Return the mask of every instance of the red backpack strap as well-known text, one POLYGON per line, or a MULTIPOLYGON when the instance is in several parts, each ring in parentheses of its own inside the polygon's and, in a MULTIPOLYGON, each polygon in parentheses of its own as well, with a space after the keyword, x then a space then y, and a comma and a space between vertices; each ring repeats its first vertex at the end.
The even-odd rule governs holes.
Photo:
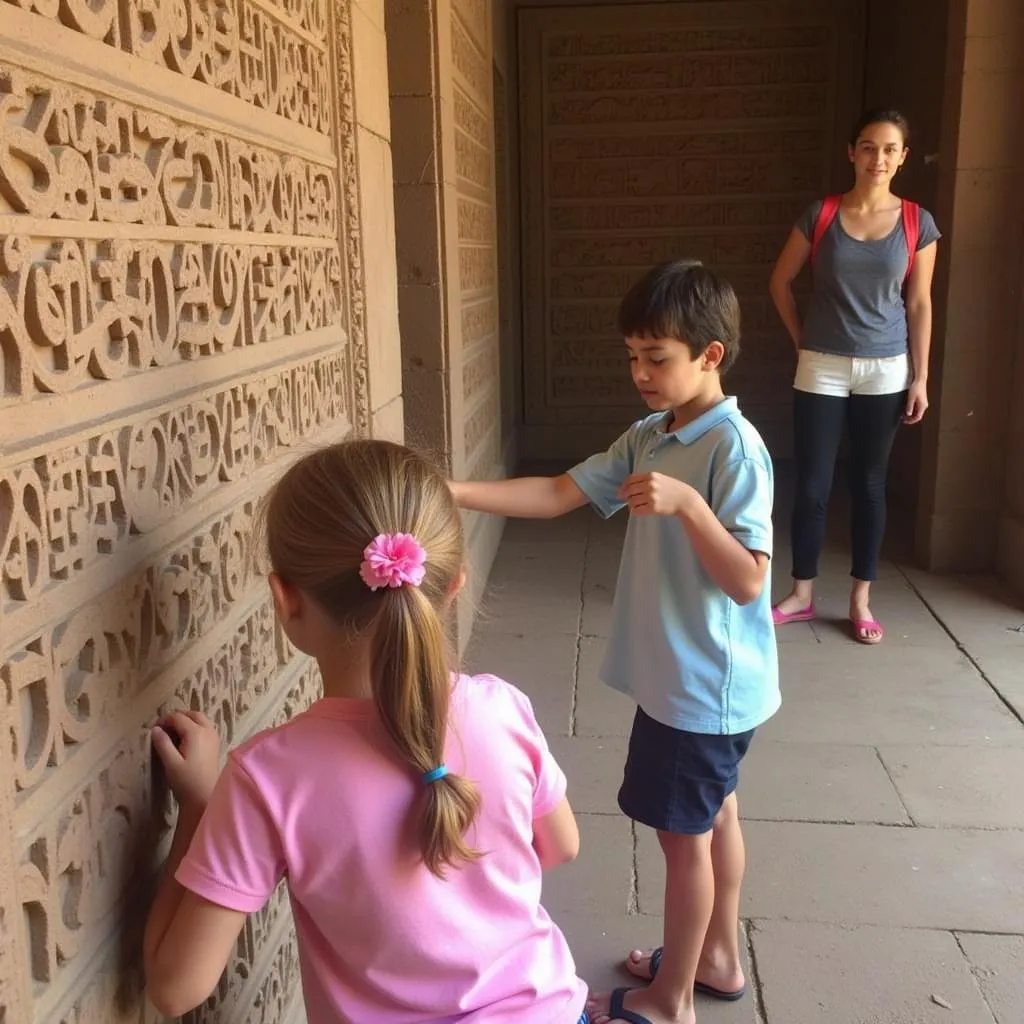
POLYGON ((842 195, 833 195, 825 198, 822 202, 814 227, 811 242, 810 260, 813 264, 818 248, 825 234, 838 214, 841 205, 842 195))
POLYGON ((909 278, 914 263, 920 235, 920 208, 918 204, 906 199, 902 199, 902 219, 908 254, 908 261, 905 280, 909 278))

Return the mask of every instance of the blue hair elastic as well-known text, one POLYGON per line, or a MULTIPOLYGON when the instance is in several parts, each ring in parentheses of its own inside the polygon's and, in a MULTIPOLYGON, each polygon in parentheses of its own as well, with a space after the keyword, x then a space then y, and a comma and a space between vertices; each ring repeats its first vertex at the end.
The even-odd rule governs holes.
POLYGON ((432 770, 422 774, 421 779, 425 785, 430 785, 440 780, 449 774, 449 770, 446 765, 442 764, 432 770))

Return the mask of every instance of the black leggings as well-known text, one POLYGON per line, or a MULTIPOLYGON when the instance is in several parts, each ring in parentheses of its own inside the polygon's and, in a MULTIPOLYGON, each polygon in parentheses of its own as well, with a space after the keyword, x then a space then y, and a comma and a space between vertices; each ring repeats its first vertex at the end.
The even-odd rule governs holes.
POLYGON ((875 579, 886 522, 886 476, 892 445, 905 408, 906 392, 881 395, 840 397, 813 394, 796 390, 794 396, 795 455, 797 479, 792 521, 793 579, 810 581, 818 575, 818 560, 824 539, 826 515, 843 428, 848 428, 850 444, 849 470, 851 497, 852 541, 852 577, 869 582, 875 579))

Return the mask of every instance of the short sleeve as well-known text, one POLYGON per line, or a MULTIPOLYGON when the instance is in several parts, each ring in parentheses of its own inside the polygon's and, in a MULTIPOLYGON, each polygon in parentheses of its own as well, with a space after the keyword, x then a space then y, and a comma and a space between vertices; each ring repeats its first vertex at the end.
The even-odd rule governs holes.
POLYGON ((285 867, 280 835, 263 799, 250 775, 234 756, 229 757, 187 853, 179 866, 175 877, 182 886, 215 904, 233 910, 249 913, 259 910, 271 895, 284 875, 285 867))
POLYGON ((761 460, 747 457, 726 463, 713 473, 711 493, 711 506, 716 516, 732 536, 750 551, 772 555, 773 535, 772 518, 773 488, 770 468, 761 460))
POLYGON ((536 720, 529 698, 515 687, 508 687, 513 694, 521 726, 520 733, 530 759, 534 774, 533 815, 535 820, 544 817, 554 811, 566 796, 567 788, 567 779, 551 752, 544 734, 536 720))
POLYGON ((813 236, 814 228, 821 210, 823 204, 821 200, 814 202, 808 207, 803 212, 797 220, 794 225, 809 242, 813 240, 813 236))
POLYGON ((633 471, 641 420, 619 437, 607 451, 592 456, 569 471, 569 475, 601 515, 608 518, 626 505, 617 495, 622 484, 633 471))
POLYGON ((933 217, 928 211, 921 208, 919 212, 919 234, 916 251, 919 251, 941 238, 941 233, 938 228, 933 217))

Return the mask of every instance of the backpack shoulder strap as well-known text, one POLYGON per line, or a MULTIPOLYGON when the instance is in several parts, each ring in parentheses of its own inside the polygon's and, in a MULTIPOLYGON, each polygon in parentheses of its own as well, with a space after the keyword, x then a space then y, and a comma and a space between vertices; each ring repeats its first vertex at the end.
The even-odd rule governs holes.
POLYGON ((813 263, 821 242, 825 234, 838 214, 842 198, 842 195, 833 195, 825 198, 822 202, 814 227, 811 242, 810 259, 813 263))
POLYGON ((909 278, 914 263, 920 235, 920 208, 918 204, 906 199, 902 199, 902 219, 908 254, 908 262, 905 280, 909 278))

